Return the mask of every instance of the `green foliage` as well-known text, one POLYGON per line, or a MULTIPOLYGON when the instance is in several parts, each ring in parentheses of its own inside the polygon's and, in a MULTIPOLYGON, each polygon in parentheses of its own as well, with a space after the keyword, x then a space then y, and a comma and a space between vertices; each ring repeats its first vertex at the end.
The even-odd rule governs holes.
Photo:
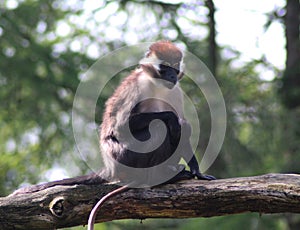
MULTIPOLYGON (((232 72, 226 68, 222 67, 219 77, 226 103, 228 114, 228 129, 227 134, 223 148, 224 153, 219 155, 224 158, 226 170, 229 176, 241 175, 239 176, 258 174, 269 172, 278 172, 285 162, 281 159, 284 145, 282 133, 282 118, 283 110, 277 98, 275 85, 271 82, 266 82, 258 78, 259 74, 255 69, 258 64, 264 64, 263 62, 258 63, 255 61, 244 66, 240 69, 232 70, 232 72), (232 162, 238 162, 236 165, 232 162)), ((226 65, 231 63, 226 62, 226 65)))
POLYGON ((71 149, 73 144, 70 132, 70 111, 75 91, 79 81, 78 75, 92 62, 84 55, 67 50, 63 52, 58 52, 54 49, 56 44, 64 40, 58 37, 54 40, 49 39, 56 25, 57 21, 64 18, 71 12, 54 9, 54 1, 26 1, 19 3, 16 9, 6 9, 6 0, 1 7, 0 27, 2 32, 0 47, 0 92, 1 102, 0 106, 1 114, 0 133, 1 143, 0 147, 1 159, 0 194, 4 195, 16 188, 21 183, 35 183, 42 179, 40 175, 50 168, 55 161, 59 161, 59 157, 66 151, 71 149))

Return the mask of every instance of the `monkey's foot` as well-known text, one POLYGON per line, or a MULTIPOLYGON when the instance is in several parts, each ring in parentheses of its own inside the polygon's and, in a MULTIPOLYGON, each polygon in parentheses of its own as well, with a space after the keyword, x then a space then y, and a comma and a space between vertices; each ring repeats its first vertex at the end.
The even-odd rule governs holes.
POLYGON ((200 174, 196 174, 197 179, 204 180, 216 180, 216 178, 215 177, 211 175, 207 175, 199 173, 200 174))

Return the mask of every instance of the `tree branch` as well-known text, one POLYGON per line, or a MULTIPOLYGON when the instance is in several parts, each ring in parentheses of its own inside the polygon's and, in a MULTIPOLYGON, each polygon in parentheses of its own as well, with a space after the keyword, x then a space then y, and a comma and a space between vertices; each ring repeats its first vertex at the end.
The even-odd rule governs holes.
MULTIPOLYGON (((171 218, 209 217, 248 212, 271 213, 300 213, 300 175, 290 174, 269 174, 261 176, 223 179, 213 181, 192 180, 146 189, 133 189, 118 195, 105 203, 103 207, 98 213, 96 222, 102 222, 120 219, 171 218)), ((116 185, 104 183, 93 185, 87 185, 82 184, 67 185, 45 186, 39 191, 29 193, 13 194, 7 197, 0 198, 0 229, 50 229, 82 225, 87 223, 89 213, 98 200, 108 192, 116 188, 116 185)))

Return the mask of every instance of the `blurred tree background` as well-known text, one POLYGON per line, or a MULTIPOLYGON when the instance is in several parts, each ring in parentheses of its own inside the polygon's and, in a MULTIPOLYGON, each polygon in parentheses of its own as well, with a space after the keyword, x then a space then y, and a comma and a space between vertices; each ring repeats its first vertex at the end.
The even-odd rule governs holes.
MULTIPOLYGON (((2 0, 0 4, 0 190, 0 196, 4 196, 21 186, 57 179, 85 174, 90 170, 77 152, 72 131, 71 118, 72 104, 77 87, 85 71, 100 57, 122 46, 162 39, 167 39, 175 42, 200 58, 210 69, 217 79, 225 100, 227 112, 227 132, 222 150, 209 172, 219 178, 249 176, 272 172, 300 172, 300 91, 300 44, 299 39, 300 5, 299 0, 283 0, 263 15, 265 22, 263 31, 267 32, 274 24, 280 25, 286 40, 286 64, 281 68, 271 63, 262 51, 261 57, 243 60, 243 54, 237 48, 218 44, 218 22, 215 15, 223 9, 214 0, 168 1, 145 1, 135 0, 113 1, 69 0, 65 1, 53 0, 2 0)), ((300 215, 272 215, 244 214, 232 216, 203 219, 171 220, 146 220, 142 225, 137 221, 118 221, 97 225, 97 229, 135 229, 139 227, 146 229, 278 229, 300 229, 300 215)), ((208 105, 200 91, 187 80, 182 80, 182 85, 199 110, 201 126, 201 138, 197 152, 199 159, 206 148, 210 133, 210 118, 208 105)), ((96 112, 95 123, 100 124, 103 104, 109 93, 100 97, 96 112)), ((232 37, 240 37, 239 31, 227 25, 232 37)), ((240 12, 233 10, 229 16, 238 21, 240 12)), ((251 25, 241 21, 245 28, 251 25)), ((273 46, 274 51, 279 47, 273 46)))

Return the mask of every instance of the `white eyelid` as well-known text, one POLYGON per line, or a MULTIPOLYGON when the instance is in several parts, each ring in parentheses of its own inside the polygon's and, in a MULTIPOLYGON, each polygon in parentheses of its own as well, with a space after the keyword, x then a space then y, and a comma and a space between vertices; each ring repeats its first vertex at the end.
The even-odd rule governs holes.
POLYGON ((159 66, 163 61, 159 59, 155 56, 150 56, 152 57, 146 57, 140 60, 139 64, 150 64, 154 66, 157 70, 160 70, 159 66))

